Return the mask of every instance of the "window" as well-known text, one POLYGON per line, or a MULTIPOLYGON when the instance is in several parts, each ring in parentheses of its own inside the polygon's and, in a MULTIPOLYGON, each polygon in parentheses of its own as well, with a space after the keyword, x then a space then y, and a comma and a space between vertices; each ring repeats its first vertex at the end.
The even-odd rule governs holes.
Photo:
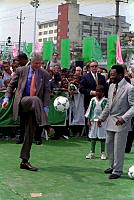
POLYGON ((88 29, 83 29, 82 32, 85 33, 90 33, 90 30, 88 29))
POLYGON ((57 40, 57 37, 54 37, 54 40, 57 40))
POLYGON ((49 30, 49 34, 53 34, 53 30, 49 30))
POLYGON ((83 25, 87 25, 90 26, 90 22, 88 21, 83 21, 83 25))
POLYGON ((42 32, 39 32, 39 35, 42 35, 42 32))
POLYGON ((48 26, 48 24, 44 24, 44 28, 47 28, 48 26))
POLYGON ((42 29, 42 25, 39 25, 39 29, 42 29))
POLYGON ((44 31, 44 35, 48 34, 48 31, 44 31))
POLYGON ((57 33, 57 29, 56 30, 55 28, 54 33, 57 33))
POLYGON ((42 42, 42 39, 37 40, 40 42, 42 42))
POLYGON ((60 40, 60 36, 58 36, 58 40, 60 40))
POLYGON ((56 23, 55 21, 54 26, 57 26, 57 22, 56 23))
POLYGON ((48 40, 49 41, 53 41, 53 37, 49 37, 48 40))
POLYGON ((53 23, 51 23, 50 22, 49 27, 52 27, 53 25, 53 23))
POLYGON ((61 23, 61 21, 58 21, 58 25, 62 24, 61 23))
POLYGON ((108 35, 112 33, 108 31, 104 31, 104 35, 108 35))
POLYGON ((47 38, 43 38, 43 42, 48 40, 47 39, 47 38))
POLYGON ((95 21, 94 26, 98 26, 102 27, 102 23, 96 22, 95 21))
POLYGON ((95 34, 98 33, 98 30, 93 30, 93 31, 95 34))
POLYGON ((60 32, 60 28, 58 28, 58 32, 60 32))

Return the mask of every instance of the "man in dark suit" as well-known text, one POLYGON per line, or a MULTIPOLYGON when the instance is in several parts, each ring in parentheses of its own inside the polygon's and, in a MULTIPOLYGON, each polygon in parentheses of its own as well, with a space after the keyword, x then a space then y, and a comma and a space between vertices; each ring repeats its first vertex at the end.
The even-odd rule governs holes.
POLYGON ((37 168, 32 166, 28 161, 30 157, 30 151, 32 144, 33 137, 37 128, 39 128, 43 127, 48 124, 48 118, 45 111, 48 106, 48 101, 50 97, 49 78, 48 74, 42 69, 40 68, 42 59, 40 54, 34 52, 31 54, 31 58, 30 65, 25 67, 19 67, 14 74, 6 92, 4 101, 2 105, 2 107, 4 110, 7 106, 9 102, 9 98, 13 95, 14 90, 16 89, 13 107, 13 120, 17 120, 19 114, 22 113, 23 115, 25 130, 25 136, 20 155, 20 157, 22 160, 20 167, 21 169, 25 169, 33 171, 37 171, 39 169, 37 168))
POLYGON ((107 87, 106 80, 105 82, 105 77, 99 73, 97 73, 98 69, 98 62, 96 61, 91 61, 90 64, 90 72, 86 74, 83 76, 82 76, 80 84, 80 90, 79 88, 80 93, 84 94, 85 95, 84 102, 85 110, 87 109, 90 101, 92 97, 96 96, 96 86, 99 85, 103 85, 105 89, 105 96, 107 96, 107 91, 108 93, 107 87))

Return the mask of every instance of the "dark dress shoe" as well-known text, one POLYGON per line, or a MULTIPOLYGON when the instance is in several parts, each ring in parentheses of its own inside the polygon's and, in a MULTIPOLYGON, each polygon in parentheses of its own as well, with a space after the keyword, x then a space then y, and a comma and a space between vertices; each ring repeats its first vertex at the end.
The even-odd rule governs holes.
POLYGON ((41 145, 42 143, 42 141, 36 141, 36 143, 35 141, 36 145, 41 145))
POLYGON ((107 174, 112 174, 113 170, 112 168, 109 168, 105 170, 104 173, 107 174))
POLYGON ((25 163, 21 162, 20 167, 22 169, 24 169, 32 171, 37 171, 39 169, 37 168, 32 166, 29 162, 25 163))
POLYGON ((116 179, 120 178, 120 176, 116 174, 111 174, 109 177, 109 179, 116 179))

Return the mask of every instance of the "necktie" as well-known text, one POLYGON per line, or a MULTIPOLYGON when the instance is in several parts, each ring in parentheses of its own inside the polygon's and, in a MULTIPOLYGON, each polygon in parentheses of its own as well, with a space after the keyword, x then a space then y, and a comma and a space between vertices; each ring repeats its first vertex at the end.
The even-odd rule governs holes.
POLYGON ((36 74, 35 71, 32 77, 30 89, 30 96, 35 96, 36 94, 36 89, 35 85, 36 81, 36 74))
POLYGON ((117 92, 118 86, 118 84, 116 84, 113 92, 113 96, 112 101, 115 97, 117 92))
POLYGON ((98 79, 97 74, 94 74, 96 83, 97 86, 98 84, 98 79))

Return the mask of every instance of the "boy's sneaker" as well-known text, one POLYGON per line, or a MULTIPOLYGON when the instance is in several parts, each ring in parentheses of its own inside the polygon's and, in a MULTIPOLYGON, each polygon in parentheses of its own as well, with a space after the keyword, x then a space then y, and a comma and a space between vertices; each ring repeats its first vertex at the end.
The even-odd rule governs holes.
POLYGON ((106 160, 107 159, 106 154, 107 153, 103 152, 101 154, 101 158, 100 156, 101 160, 106 160))
POLYGON ((86 157, 86 159, 94 159, 96 157, 95 153, 89 153, 86 157))

